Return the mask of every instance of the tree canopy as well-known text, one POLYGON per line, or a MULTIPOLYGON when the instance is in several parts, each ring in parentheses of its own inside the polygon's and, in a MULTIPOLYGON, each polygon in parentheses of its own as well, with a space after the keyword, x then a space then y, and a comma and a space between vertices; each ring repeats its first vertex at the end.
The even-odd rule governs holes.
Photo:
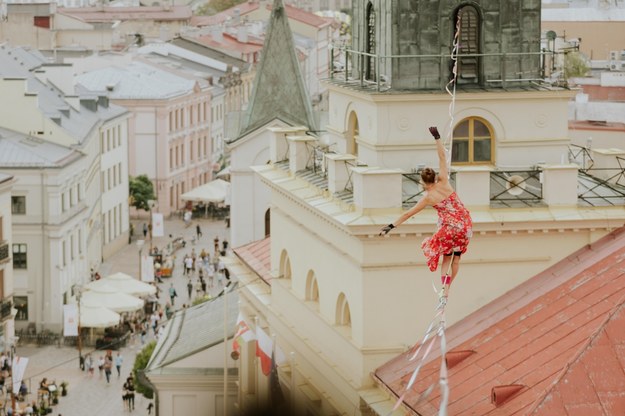
POLYGON ((149 201, 155 199, 153 184, 147 176, 148 175, 141 175, 134 177, 130 177, 129 182, 129 193, 130 205, 138 209, 141 209, 146 211, 150 211, 149 201))

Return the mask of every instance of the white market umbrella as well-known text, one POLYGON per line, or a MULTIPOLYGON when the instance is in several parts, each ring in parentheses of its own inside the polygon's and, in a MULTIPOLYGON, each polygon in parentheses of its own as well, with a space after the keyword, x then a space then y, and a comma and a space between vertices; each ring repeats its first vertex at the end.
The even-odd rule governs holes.
POLYGON ((87 289, 97 291, 99 288, 107 285, 113 287, 118 292, 134 296, 144 296, 153 295, 157 292, 154 286, 138 280, 124 273, 119 272, 108 276, 102 279, 90 282, 86 286, 87 289))
POLYGON ((96 328, 105 328, 117 325, 120 321, 120 315, 112 310, 102 307, 84 306, 81 301, 80 314, 80 323, 81 327, 96 328))
POLYGON ((220 179, 216 179, 208 183, 195 188, 190 191, 183 194, 179 197, 184 201, 203 202, 207 203, 211 202, 216 203, 226 201, 227 197, 229 200, 230 187, 230 183, 220 179))
POLYGON ((91 289, 83 293, 81 297, 81 307, 83 305, 93 307, 104 307, 116 312, 128 312, 135 311, 142 308, 144 303, 143 300, 127 294, 117 291, 113 286, 106 284, 102 284, 95 290, 91 289))

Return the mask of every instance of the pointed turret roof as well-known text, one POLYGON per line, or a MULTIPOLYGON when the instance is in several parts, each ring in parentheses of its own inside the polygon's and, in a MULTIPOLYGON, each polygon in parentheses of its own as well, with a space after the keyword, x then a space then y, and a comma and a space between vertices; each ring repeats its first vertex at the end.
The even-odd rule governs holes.
POLYGON ((265 39, 261 61, 255 78, 253 92, 246 112, 243 118, 239 138, 275 119, 279 119, 291 125, 306 125, 312 130, 316 130, 316 124, 314 120, 311 103, 303 80, 295 50, 292 33, 289 24, 284 5, 282 0, 274 0, 272 11, 265 39))

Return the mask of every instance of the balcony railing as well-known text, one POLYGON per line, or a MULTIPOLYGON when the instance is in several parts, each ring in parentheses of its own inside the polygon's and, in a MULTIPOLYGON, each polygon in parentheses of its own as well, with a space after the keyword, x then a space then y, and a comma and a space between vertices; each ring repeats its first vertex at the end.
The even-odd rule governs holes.
POLYGON ((9 245, 8 241, 4 241, 0 242, 0 264, 7 263, 10 259, 10 254, 9 245))
MULTIPOLYGON (((438 63, 440 70, 439 78, 440 82, 440 88, 444 88, 449 80, 450 69, 449 64, 452 58, 451 54, 429 55, 392 55, 374 54, 339 45, 330 45, 329 71, 331 80, 347 83, 357 82, 361 88, 372 86, 379 92, 391 88, 389 76, 381 72, 387 69, 387 62, 409 62, 412 67, 419 68, 422 64, 434 62, 438 63), (375 68, 375 79, 367 79, 364 68, 368 65, 375 68), (360 69, 357 73, 357 78, 352 77, 353 69, 360 69), (335 61, 334 57, 338 55, 342 61, 335 61)), ((483 82, 489 86, 499 86, 503 88, 512 85, 522 83, 533 83, 538 84, 545 83, 540 70, 536 69, 521 72, 508 69, 510 62, 519 62, 523 60, 536 58, 543 62, 546 56, 551 56, 551 52, 508 52, 472 54, 460 54, 458 58, 472 58, 497 62, 499 75, 498 79, 487 79, 483 82)))

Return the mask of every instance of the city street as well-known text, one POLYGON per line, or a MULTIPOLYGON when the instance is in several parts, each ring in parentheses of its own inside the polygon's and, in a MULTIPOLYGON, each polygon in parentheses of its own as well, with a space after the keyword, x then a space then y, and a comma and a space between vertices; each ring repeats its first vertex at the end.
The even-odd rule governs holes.
MULTIPOLYGON (((99 376, 97 366, 93 377, 88 377, 87 373, 80 370, 77 348, 52 346, 38 347, 29 345, 17 347, 17 356, 30 358, 24 378, 32 393, 27 397, 29 401, 36 400, 38 386, 43 377, 58 384, 66 380, 69 384, 67 397, 59 397, 59 403, 55 405, 51 415, 76 416, 108 416, 129 413, 123 406, 122 397, 122 386, 127 376, 131 372, 135 356, 141 349, 139 338, 120 350, 124 360, 119 379, 115 367, 109 384, 103 375, 99 376)), ((180 249, 176 252, 175 267, 171 278, 165 278, 159 286, 162 290, 159 301, 164 306, 169 299, 168 290, 172 282, 178 294, 175 309, 181 308, 184 303, 188 304, 192 303, 187 294, 187 278, 183 275, 182 258, 194 248, 198 254, 203 248, 213 253, 213 239, 218 236, 221 243, 225 237, 229 241, 229 232, 223 220, 193 220, 190 226, 186 227, 180 218, 165 220, 165 237, 155 237, 152 246, 165 247, 169 240, 169 233, 175 238, 181 236, 187 241, 186 247, 180 249), (196 226, 199 222, 203 235, 194 245, 191 238, 196 235, 196 226)), ((133 221, 135 228, 135 235, 131 244, 113 256, 100 266, 99 272, 103 277, 116 272, 123 272, 133 276, 138 276, 139 266, 139 248, 135 243, 137 238, 142 236, 143 221, 133 221)), ((136 393, 134 415, 148 415, 147 408, 149 400, 136 393)), ((96 360, 102 355, 99 351, 94 351, 91 356, 96 360)), ((147 240, 144 245, 143 250, 149 249, 151 241, 147 240)), ((151 330, 147 338, 148 342, 154 339, 151 330)), ((218 293, 221 288, 215 287, 212 294, 218 293)), ((83 348, 83 354, 92 350, 83 348)))

